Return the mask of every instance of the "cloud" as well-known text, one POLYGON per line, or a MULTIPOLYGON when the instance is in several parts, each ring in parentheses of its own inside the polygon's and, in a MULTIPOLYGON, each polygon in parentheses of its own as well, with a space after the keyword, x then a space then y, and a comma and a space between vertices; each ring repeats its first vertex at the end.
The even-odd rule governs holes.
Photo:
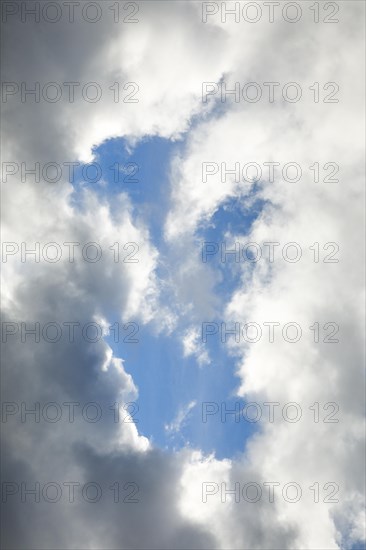
MULTIPOLYGON (((127 193, 101 197, 87 188, 78 194, 64 176, 59 184, 22 182, 19 173, 3 186, 3 240, 42 248, 49 242, 99 243, 104 254, 96 264, 79 258, 72 264, 65 253, 59 262, 22 262, 20 251, 3 263, 4 322, 39 324, 77 322, 82 326, 99 319, 104 328, 112 322, 168 323, 182 331, 185 355, 196 354, 199 364, 208 362, 208 354, 198 340, 196 326, 214 314, 229 322, 299 322, 305 337, 294 346, 286 341, 228 344, 228 352, 238 359, 238 395, 249 400, 299 403, 307 414, 299 423, 262 424, 241 455, 221 460, 189 450, 169 454, 155 449, 131 419, 133 406, 122 410, 124 421, 115 423, 113 403, 134 404, 139 394, 124 357, 114 354, 105 335, 93 344, 79 335, 75 341, 21 341, 21 330, 4 344, 2 382, 5 401, 19 404, 58 403, 67 411, 66 403, 77 403, 77 413, 87 403, 97 403, 104 413, 97 423, 77 414, 76 421, 33 421, 30 414, 23 423, 19 412, 10 415, 3 427, 5 480, 32 483, 98 482, 105 498, 94 505, 81 499, 76 503, 26 500, 26 513, 19 514, 19 492, 3 504, 7 527, 2 538, 7 548, 269 548, 340 548, 361 539, 364 404, 361 341, 365 324, 361 304, 363 273, 357 268, 363 260, 361 163, 363 159, 362 113, 363 89, 359 66, 363 7, 358 1, 343 4, 341 25, 317 25, 304 20, 297 26, 284 23, 242 26, 233 22, 202 24, 198 4, 142 2, 139 25, 112 25, 105 17, 99 24, 23 24, 15 17, 4 28, 6 47, 2 72, 8 82, 98 82, 104 93, 101 101, 92 104, 79 97, 74 103, 24 102, 13 96, 4 105, 4 160, 33 167, 33 163, 91 161, 94 147, 110 138, 123 135, 132 145, 147 134, 178 140, 190 132, 171 166, 171 207, 164 225, 172 272, 162 284, 156 276, 161 254, 127 193), (222 276, 202 264, 196 254, 197 231, 204 231, 219 208, 235 197, 243 207, 251 202, 253 193, 265 204, 259 216, 247 231, 231 231, 231 240, 298 242, 304 251, 304 262, 261 261, 248 271, 243 263, 240 280, 226 305, 215 290, 222 276), (304 96, 298 103, 201 102, 202 82, 241 82, 301 82, 304 96), (263 499, 254 505, 221 501, 219 493, 202 503, 202 483, 229 484, 252 482, 300 483, 306 495, 296 504, 280 499, 274 504, 263 499), (272 184, 265 176, 255 185, 229 175, 224 183, 219 172, 202 182, 202 163, 269 162, 299 162, 305 174, 300 182, 290 183, 282 176, 272 184), (336 322, 341 328, 340 344, 313 343, 308 326, 336 322), (310 88, 314 82, 338 82, 341 98, 338 104, 315 103, 310 88), (339 183, 314 182, 308 167, 315 163, 338 162, 341 174, 339 183), (309 247, 315 243, 337 242, 342 260, 336 264, 314 261, 309 247), (114 103, 110 87, 115 81, 138 83, 139 103, 114 103), (137 483, 141 500, 137 503, 113 503, 111 484, 137 483), (333 402, 339 404, 340 423, 314 422, 309 406, 333 402), (318 482, 322 490, 328 482, 340 486, 338 503, 313 502, 308 487, 318 482), (138 263, 115 262, 110 248, 115 242, 138 243, 138 263)), ((167 429, 176 433, 194 406, 192 400, 167 429)))
MULTIPOLYGON (((121 511, 115 503, 99 505, 99 511, 62 500, 52 508, 42 495, 40 503, 27 498, 27 513, 19 517, 19 495, 3 504, 7 528, 3 534, 3 543, 9 548, 103 547, 178 548, 215 548, 215 542, 205 528, 198 527, 182 516, 177 507, 177 486, 182 466, 180 457, 165 455, 154 449, 131 420, 138 393, 123 357, 115 356, 104 336, 94 343, 81 336, 79 328, 96 321, 102 327, 117 322, 147 323, 167 311, 159 306, 159 284, 155 274, 159 254, 126 193, 102 198, 87 188, 77 193, 64 175, 59 183, 51 185, 43 178, 37 183, 29 175, 22 183, 20 168, 16 176, 3 185, 3 199, 7 206, 3 219, 3 239, 20 247, 3 265, 4 323, 19 323, 17 333, 3 345, 2 392, 7 403, 19 407, 19 414, 9 415, 3 429, 4 451, 3 479, 32 486, 36 481, 41 483, 88 482, 102 482, 108 472, 112 482, 130 478, 142 488, 140 506, 121 511), (21 339, 20 322, 32 329, 38 322, 42 328, 49 323, 56 323, 64 329, 62 339, 52 343, 43 337, 37 342, 31 335, 24 344, 21 339), (115 242, 138 244, 138 263, 116 262, 112 247, 115 242), (97 242, 103 253, 99 262, 88 262, 80 254, 83 245, 97 242), (62 257, 55 263, 44 260, 42 253, 47 243, 55 243, 62 248, 62 257), (40 262, 29 256, 26 262, 21 260, 22 242, 30 249, 40 243, 40 262), (71 342, 64 323, 78 323, 76 340, 71 342), (48 421, 47 414, 53 415, 61 406, 62 416, 59 422, 48 421), (76 243, 75 261, 71 263, 67 243, 76 243), (25 411, 25 407, 40 410, 40 420, 25 411), (99 408, 103 413, 97 422, 88 420, 99 408), (115 422, 116 402, 121 408, 122 420, 115 422), (69 418, 71 404, 75 413, 75 422, 69 418)), ((218 56, 208 48, 202 52, 194 74, 187 45, 201 24, 192 20, 192 7, 171 7, 164 3, 151 7, 146 3, 140 25, 130 28, 110 25, 103 21, 95 27, 84 23, 47 25, 28 22, 23 25, 17 17, 4 27, 7 46, 3 68, 4 80, 25 84, 55 82, 97 82, 109 99, 90 104, 79 97, 74 103, 21 102, 19 97, 3 105, 5 139, 3 158, 19 167, 39 164, 91 161, 93 147, 114 136, 124 136, 133 142, 145 135, 158 135, 174 139, 187 129, 192 115, 200 109, 198 80, 209 55, 212 59, 208 77, 215 78, 219 75, 218 56), (116 104, 107 88, 115 82, 137 81, 141 94, 139 104, 116 104), (178 48, 174 74, 165 41, 173 38, 184 46, 178 48)), ((208 32, 209 43, 219 46, 213 34, 208 32)))
MULTIPOLYGON (((357 22, 360 4, 351 3, 340 28, 307 26, 306 34, 290 29, 280 38, 280 26, 271 25, 266 33, 257 33, 254 25, 244 33, 239 25, 224 25, 231 37, 232 54, 242 61, 224 78, 233 87, 236 82, 300 82, 303 88, 303 101, 289 105, 283 101, 254 103, 228 101, 225 109, 192 130, 186 150, 173 164, 172 207, 166 221, 166 237, 171 243, 208 228, 215 212, 234 197, 244 206, 252 201, 253 193, 264 204, 258 218, 249 224, 249 230, 233 230, 229 243, 257 243, 264 251, 264 242, 278 243, 275 262, 263 258, 255 264, 240 263, 240 281, 221 313, 221 319, 229 324, 255 322, 262 327, 263 337, 256 343, 230 341, 228 348, 238 360, 239 395, 250 402, 298 403, 304 411, 314 404, 335 402, 341 411, 339 423, 316 423, 308 413, 297 425, 285 421, 264 427, 247 445, 245 463, 234 463, 231 485, 246 478, 251 468, 259 478, 279 481, 298 480, 302 487, 310 487, 315 480, 324 485, 332 481, 338 484, 341 492, 338 503, 319 502, 316 507, 305 498, 296 506, 281 500, 274 515, 289 522, 288 539, 278 542, 274 524, 267 530, 276 540, 261 540, 262 530, 251 544, 251 528, 229 507, 234 526, 243 525, 243 538, 226 524, 219 535, 222 547, 252 547, 335 548, 357 542, 361 529, 344 526, 358 524, 364 505, 362 453, 364 426, 363 357, 362 346, 364 317, 360 307, 363 290, 363 240, 360 230, 363 224, 362 204, 364 200, 360 167, 363 162, 363 138, 359 121, 363 91, 357 63, 345 61, 346 54, 354 60, 359 56, 360 32, 357 22), (341 91, 339 102, 334 104, 314 103, 307 90, 315 82, 337 82, 341 91), (302 167, 302 181, 290 183, 280 172, 274 183, 264 171, 264 162, 297 163, 302 167), (310 328, 316 320, 323 326, 330 321, 340 327, 340 341, 337 345, 321 342, 315 346, 310 328), (315 182, 310 168, 316 159, 321 165, 333 161, 340 166, 339 183, 315 182), (303 337, 296 345, 286 342, 281 335, 282 326, 294 320, 302 326, 303 337), (242 178, 242 167, 254 161, 261 166, 263 174, 256 186, 242 178), (289 242, 299 243, 303 258, 295 264, 282 258, 282 247, 289 242), (206 162, 220 167, 223 161, 231 172, 224 181, 221 170, 203 180, 202 164, 206 162), (281 323, 274 343, 269 342, 264 322, 281 323), (351 146, 348 135, 334 130, 343 126, 351 127, 357 142, 351 146), (339 248, 339 263, 324 263, 325 255, 339 248), (319 243, 322 258, 315 263, 311 247, 319 243), (235 163, 240 163, 240 180, 235 173, 235 163), (233 531, 240 541, 229 539, 233 531), (340 59, 333 56, 334 48, 339 52, 340 59), (350 521, 350 499, 354 507, 350 521), (306 529, 310 522, 315 528, 306 529)), ((263 512, 256 507, 258 522, 263 512)), ((219 513, 214 509, 211 519, 219 513)))
POLYGON ((200 335, 199 331, 193 328, 193 329, 188 330, 183 340, 184 356, 196 355, 199 366, 210 364, 210 360, 208 352, 200 341, 200 335))
POLYGON ((165 430, 170 434, 174 434, 179 433, 181 429, 184 425, 191 410, 196 406, 197 402, 195 401, 190 401, 186 406, 181 408, 178 412, 174 420, 169 424, 165 425, 165 430))

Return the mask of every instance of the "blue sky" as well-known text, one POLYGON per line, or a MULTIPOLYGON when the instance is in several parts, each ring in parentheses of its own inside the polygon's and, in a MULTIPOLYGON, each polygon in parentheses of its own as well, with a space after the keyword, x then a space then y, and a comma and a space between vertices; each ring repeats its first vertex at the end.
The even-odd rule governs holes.
MULTIPOLYGON (((140 326, 138 343, 114 343, 112 337, 106 338, 117 356, 123 357, 127 371, 132 375, 139 392, 137 420, 139 431, 161 448, 176 449, 189 445, 209 453, 214 452, 218 458, 230 458, 243 451, 246 439, 256 428, 256 424, 228 414, 225 423, 221 421, 220 413, 222 408, 230 411, 246 403, 235 395, 239 381, 235 374, 237 359, 229 355, 225 346, 217 337, 209 338, 205 346, 213 359, 210 365, 199 366, 195 357, 183 357, 182 336, 182 326, 171 335, 156 331, 151 325, 140 326), (165 427, 173 422, 180 410, 185 409, 192 400, 196 403, 188 415, 177 433, 170 433, 165 427), (204 403, 218 403, 219 412, 208 417, 206 424, 202 420, 204 403)), ((129 194, 136 217, 142 217, 149 230, 152 242, 164 257, 165 271, 174 269, 163 234, 165 217, 169 207, 170 188, 169 181, 170 162, 174 154, 185 146, 185 140, 175 142, 157 137, 142 140, 132 148, 123 138, 108 140, 94 150, 95 158, 106 177, 107 185, 86 183, 99 194, 110 197, 123 191, 129 194), (115 183, 115 173, 109 168, 118 162, 122 166, 137 166, 138 170, 133 177, 138 182, 130 182, 122 172, 121 182, 115 183)), ((262 205, 258 201, 250 211, 243 212, 241 202, 234 198, 218 209, 209 224, 198 231, 196 257, 201 258, 203 242, 221 242, 226 232, 246 233, 260 211, 262 205)), ((207 261, 223 274, 215 290, 222 305, 234 289, 240 276, 239 267, 231 262, 221 263, 219 254, 207 261)), ((77 203, 78 190, 84 185, 79 169, 75 183, 77 203)), ((205 321, 219 322, 219 319, 205 319, 205 321)), ((90 180, 94 174, 90 168, 90 180)))

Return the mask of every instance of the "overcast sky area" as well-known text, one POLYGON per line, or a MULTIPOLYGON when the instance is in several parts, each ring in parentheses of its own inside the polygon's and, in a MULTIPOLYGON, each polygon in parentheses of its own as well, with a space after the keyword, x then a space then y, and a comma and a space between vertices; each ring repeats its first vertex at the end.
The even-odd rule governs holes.
POLYGON ((194 550, 365 550, 365 376, 364 372, 365 188, 365 1, 222 1, 4 0, 1 6, 2 285, 1 438, 1 547, 8 550, 194 550))

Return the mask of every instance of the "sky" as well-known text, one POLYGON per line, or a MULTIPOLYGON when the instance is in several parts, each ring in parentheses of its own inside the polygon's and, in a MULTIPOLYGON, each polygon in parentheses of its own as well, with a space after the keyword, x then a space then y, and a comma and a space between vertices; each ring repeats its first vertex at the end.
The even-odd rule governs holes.
POLYGON ((28 2, 2 3, 2 138, 2 270, 1 467, 2 547, 9 549, 84 549, 361 550, 365 549, 364 206, 364 3, 356 0, 333 2, 203 2, 194 0, 122 2, 28 2))

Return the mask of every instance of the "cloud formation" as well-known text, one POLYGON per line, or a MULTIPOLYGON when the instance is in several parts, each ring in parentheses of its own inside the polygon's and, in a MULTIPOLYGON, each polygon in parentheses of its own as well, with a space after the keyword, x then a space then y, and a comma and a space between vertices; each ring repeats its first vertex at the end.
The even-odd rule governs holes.
MULTIPOLYGON (((362 540, 364 431, 363 352, 363 234, 362 168, 364 139, 362 131, 363 88, 360 65, 364 7, 361 2, 342 3, 340 25, 315 24, 305 18, 294 25, 284 21, 244 25, 216 17, 202 23, 200 3, 140 2, 139 24, 114 24, 105 16, 95 25, 78 19, 75 23, 21 22, 19 14, 4 23, 3 81, 33 83, 97 82, 104 94, 99 102, 89 102, 78 95, 74 102, 21 101, 17 93, 3 102, 4 161, 32 167, 36 164, 92 161, 95 147, 111 138, 124 136, 132 148, 146 135, 184 142, 170 165, 170 208, 164 223, 166 246, 164 261, 172 268, 165 281, 157 277, 162 254, 128 193, 101 196, 90 189, 77 190, 64 176, 57 184, 21 180, 21 171, 3 184, 3 241, 18 245, 3 264, 3 322, 19 324, 3 345, 3 401, 22 404, 59 403, 69 414, 69 403, 79 403, 75 421, 38 422, 11 409, 2 427, 4 480, 17 484, 18 491, 3 503, 5 529, 2 543, 8 548, 184 548, 283 549, 348 548, 362 540), (243 443, 243 453, 221 460, 190 447, 173 453, 157 449, 130 419, 139 393, 124 357, 115 355, 105 333, 95 344, 78 335, 74 341, 22 340, 21 324, 66 323, 156 323, 184 333, 178 354, 195 355, 200 366, 209 363, 209 353, 199 338, 200 324, 213 318, 229 323, 298 322, 303 328, 303 338, 294 345, 280 338, 273 341, 227 343, 228 353, 237 360, 238 396, 257 402, 299 403, 304 411, 316 403, 338 403, 341 423, 315 423, 311 413, 297 422, 262 423, 253 437, 243 443), (214 215, 232 200, 250 210, 255 196, 264 205, 256 219, 245 230, 237 227, 226 233, 229 242, 299 242, 305 257, 294 263, 282 259, 237 265, 238 279, 227 303, 215 291, 224 278, 200 259, 196 241, 213 222, 214 215), (222 502, 222 483, 229 489, 252 482, 299 483, 304 495, 296 504, 285 499, 236 502, 233 496, 222 502), (266 82, 279 82, 277 101, 221 101, 219 93, 202 102, 202 86, 204 82, 233 89, 235 83, 257 82, 267 94, 266 82), (296 163, 302 167, 302 180, 290 183, 282 171, 274 183, 266 174, 254 183, 242 178, 243 163, 296 163), (56 482, 64 489, 59 502, 28 497, 20 514, 21 481, 32 487, 37 479, 41 485, 56 482), (30 248, 58 242, 65 252, 59 262, 21 260, 21 242, 30 248), (99 483, 103 497, 92 505, 77 489, 77 501, 71 503, 65 482, 99 483), (340 325, 340 342, 336 346, 322 341, 315 345, 309 327, 316 322, 340 325), (98 243, 103 253, 99 262, 84 261, 77 246, 75 262, 70 262, 64 243, 98 243), (315 182, 310 165, 336 162, 340 168, 339 183, 315 182), (137 83, 138 103, 114 103, 113 83, 137 83), (137 264, 114 260, 113 243, 138 243, 137 264), (321 492, 328 482, 339 485, 338 502, 315 502, 309 488, 318 482, 321 492), (315 102, 312 87, 316 81, 323 99, 325 83, 336 82, 340 90, 338 103, 315 102), (298 102, 287 102, 279 92, 289 81, 301 84, 302 96, 298 102), (97 403, 104 414, 96 423, 78 414, 85 403, 97 403), (203 181, 203 163, 224 163, 230 171, 223 182, 221 168, 203 181), (325 243, 338 245, 341 262, 324 264, 325 243), (114 422, 115 402, 125 405, 123 422, 114 422), (315 263, 311 245, 319 242, 321 261, 315 263), (117 481, 127 501, 114 502, 117 481), (209 483, 212 493, 203 501, 203 485, 209 483), (233 169, 240 162, 239 179, 233 169), (137 489, 138 503, 130 496, 137 489)), ((178 432, 194 401, 172 421, 168 431, 178 432)))

